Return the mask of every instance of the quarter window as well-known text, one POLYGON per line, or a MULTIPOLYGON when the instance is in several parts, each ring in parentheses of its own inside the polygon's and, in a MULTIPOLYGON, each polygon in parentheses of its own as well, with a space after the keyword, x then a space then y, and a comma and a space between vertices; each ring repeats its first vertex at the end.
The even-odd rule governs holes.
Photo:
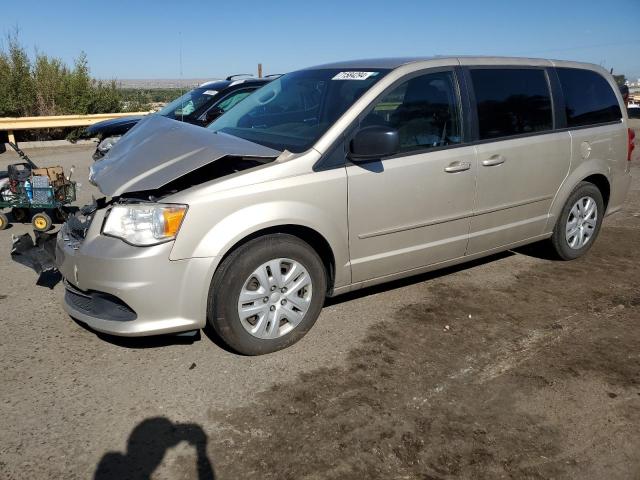
POLYGON ((402 84, 383 97, 363 120, 360 126, 381 125, 389 126, 398 130, 400 141, 400 151, 408 151, 462 143, 460 113, 455 80, 453 72, 438 72, 413 78, 402 84))
POLYGON ((560 81, 564 97, 568 127, 577 127, 605 123, 620 120, 622 116, 618 101, 610 85, 601 75, 594 71, 569 68, 558 68, 557 71, 560 81))
POLYGON ((479 126, 479 135, 481 140, 527 134, 553 129, 552 105, 550 92, 545 72, 541 69, 472 69, 471 76, 476 100, 479 126))

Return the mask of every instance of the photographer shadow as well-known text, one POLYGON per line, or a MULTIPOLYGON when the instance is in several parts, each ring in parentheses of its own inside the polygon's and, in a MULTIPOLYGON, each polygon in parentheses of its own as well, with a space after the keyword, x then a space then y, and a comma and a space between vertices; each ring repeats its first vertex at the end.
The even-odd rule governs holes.
POLYGON ((109 452, 104 455, 97 466, 94 476, 94 480, 141 480, 150 479, 152 474, 161 463, 167 450, 184 441, 196 449, 197 457, 198 480, 215 480, 213 467, 207 455, 207 436, 201 426, 194 424, 186 424, 174 423, 162 416, 146 419, 136 426, 129 436, 126 453, 114 452, 109 452))

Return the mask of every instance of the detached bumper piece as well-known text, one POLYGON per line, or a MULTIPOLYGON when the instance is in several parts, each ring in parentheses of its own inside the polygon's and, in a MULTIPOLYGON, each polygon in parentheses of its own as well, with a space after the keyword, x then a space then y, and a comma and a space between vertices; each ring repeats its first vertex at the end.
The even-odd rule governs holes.
POLYGON ((35 243, 29 234, 24 234, 18 237, 13 237, 13 247, 11 253, 12 259, 18 263, 32 269, 39 274, 56 269, 55 256, 56 234, 45 233, 35 231, 35 243))
POLYGON ((110 294, 95 291, 85 292, 77 289, 67 282, 65 282, 65 302, 79 312, 85 315, 104 320, 125 322, 135 320, 137 316, 136 312, 120 299, 110 294))
POLYGON ((55 260, 56 234, 52 234, 35 231, 35 243, 29 234, 24 234, 18 237, 13 236, 13 247, 11 251, 11 256, 12 260, 33 270, 39 275, 35 285, 47 287, 51 289, 61 280, 61 276, 57 269, 55 260))

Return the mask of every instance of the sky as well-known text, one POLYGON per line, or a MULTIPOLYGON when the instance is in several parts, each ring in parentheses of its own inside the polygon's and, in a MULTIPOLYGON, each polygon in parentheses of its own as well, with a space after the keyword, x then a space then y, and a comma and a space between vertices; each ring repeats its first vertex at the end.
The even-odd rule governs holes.
POLYGON ((539 57, 593 62, 634 79, 640 78, 640 0, 554 0, 505 1, 397 0, 324 0, 249 0, 203 1, 77 0, 0 0, 0 33, 4 36, 18 27, 21 41, 32 53, 35 49, 70 63, 83 51, 87 54, 93 76, 100 79, 179 78, 219 78, 234 73, 256 73, 257 63, 262 63, 265 74, 280 73, 333 61, 376 57, 448 55, 498 55, 539 57))

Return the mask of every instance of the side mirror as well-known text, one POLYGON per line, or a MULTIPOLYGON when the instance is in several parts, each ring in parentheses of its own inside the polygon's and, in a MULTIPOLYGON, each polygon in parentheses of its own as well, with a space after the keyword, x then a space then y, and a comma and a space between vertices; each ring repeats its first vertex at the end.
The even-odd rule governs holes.
POLYGON ((364 161, 378 159, 395 154, 399 149, 399 136, 398 131, 390 127, 382 126, 370 126, 360 129, 355 135, 350 144, 350 153, 349 157, 354 161, 364 161))

